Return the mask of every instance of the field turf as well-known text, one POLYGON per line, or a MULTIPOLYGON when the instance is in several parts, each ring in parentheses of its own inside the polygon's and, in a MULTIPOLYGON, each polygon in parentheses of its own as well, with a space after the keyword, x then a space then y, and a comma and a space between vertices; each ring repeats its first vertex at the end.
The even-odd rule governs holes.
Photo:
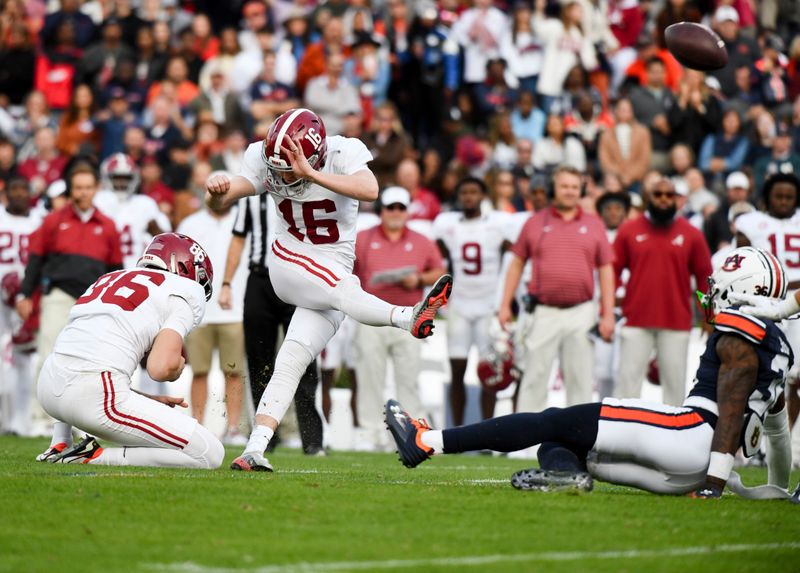
MULTIPOLYGON (((581 572, 800 572, 800 507, 778 501, 754 502, 727 495, 721 500, 705 501, 653 495, 626 488, 597 483, 595 492, 546 494, 516 491, 507 483, 511 473, 532 463, 486 456, 439 457, 409 471, 388 454, 333 453, 328 458, 308 458, 293 450, 278 451, 270 458, 276 469, 275 474, 235 473, 225 468, 237 452, 229 448, 224 468, 213 472, 141 468, 77 467, 34 463, 31 459, 46 446, 47 441, 2 437, 0 441, 0 572, 137 571, 199 573, 249 571, 268 573, 350 571, 581 572)), ((764 483, 766 470, 745 470, 745 483, 764 483)), ((800 472, 793 472, 792 487, 800 477, 800 472)))

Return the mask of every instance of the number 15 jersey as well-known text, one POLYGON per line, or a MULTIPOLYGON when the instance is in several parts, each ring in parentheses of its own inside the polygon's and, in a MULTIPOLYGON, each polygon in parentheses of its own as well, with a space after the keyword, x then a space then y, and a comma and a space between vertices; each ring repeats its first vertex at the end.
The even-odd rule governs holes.
POLYGON ((800 212, 796 212, 791 218, 778 219, 762 212, 752 212, 736 218, 736 229, 750 240, 752 246, 764 249, 774 254, 784 266, 787 281, 791 282, 800 281, 800 212))
POLYGON ((112 370, 132 376, 142 358, 151 348, 157 334, 164 328, 169 328, 184 336, 201 322, 207 304, 203 287, 195 281, 155 269, 137 268, 112 272, 102 276, 78 299, 70 312, 67 325, 58 336, 54 348, 55 353, 82 359, 86 362, 86 371, 99 371, 112 370))
MULTIPOLYGON (((245 153, 240 175, 250 181, 258 194, 270 193, 275 203, 280 223, 275 239, 280 242, 297 241, 320 248, 325 254, 352 267, 355 256, 356 225, 359 200, 344 196, 313 183, 303 192, 288 198, 275 194, 267 179, 267 166, 263 158, 263 140, 249 145, 245 153)), ((320 172, 349 175, 368 168, 367 163, 374 158, 364 144, 359 139, 331 136, 326 138, 327 148, 327 160, 320 172)))

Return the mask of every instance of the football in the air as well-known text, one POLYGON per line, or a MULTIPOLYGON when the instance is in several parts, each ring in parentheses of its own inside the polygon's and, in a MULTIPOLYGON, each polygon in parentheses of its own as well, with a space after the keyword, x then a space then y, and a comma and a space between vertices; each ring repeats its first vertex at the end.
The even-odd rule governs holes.
POLYGON ((665 31, 665 39, 667 47, 674 57, 685 67, 701 71, 708 71, 720 69, 726 66, 728 61, 728 54, 723 41, 714 31, 703 25, 690 22, 680 22, 667 27, 665 31))

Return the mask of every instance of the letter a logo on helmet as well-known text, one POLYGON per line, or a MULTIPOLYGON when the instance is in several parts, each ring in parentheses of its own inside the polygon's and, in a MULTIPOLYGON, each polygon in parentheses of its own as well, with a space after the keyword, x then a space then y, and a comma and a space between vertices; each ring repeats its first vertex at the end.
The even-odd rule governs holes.
POLYGON ((267 166, 267 179, 271 192, 286 197, 299 196, 310 186, 310 180, 298 179, 286 182, 283 176, 293 176, 289 152, 290 144, 287 140, 292 139, 299 146, 312 168, 319 170, 325 165, 327 153, 326 130, 320 117, 312 111, 304 108, 296 108, 285 112, 274 121, 263 143, 262 156, 267 166))
POLYGON ((162 233, 154 237, 137 263, 136 267, 147 268, 156 268, 194 281, 200 284, 204 289, 206 301, 210 300, 212 293, 213 269, 210 259, 204 249, 189 236, 177 233, 162 233))

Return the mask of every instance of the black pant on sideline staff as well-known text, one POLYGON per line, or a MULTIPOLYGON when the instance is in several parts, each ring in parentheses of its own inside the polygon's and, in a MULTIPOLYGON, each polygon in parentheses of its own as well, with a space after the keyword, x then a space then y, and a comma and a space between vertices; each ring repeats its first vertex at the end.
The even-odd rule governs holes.
MULTIPOLYGON (((243 322, 245 344, 253 403, 257 409, 264 390, 273 372, 277 351, 278 329, 281 324, 286 332, 294 312, 295 307, 284 302, 276 295, 266 270, 251 265, 244 299, 243 322)), ((316 359, 310 365, 301 379, 294 398, 300 434, 304 452, 313 453, 322 448, 322 422, 315 405, 316 388, 319 382, 316 359)))

